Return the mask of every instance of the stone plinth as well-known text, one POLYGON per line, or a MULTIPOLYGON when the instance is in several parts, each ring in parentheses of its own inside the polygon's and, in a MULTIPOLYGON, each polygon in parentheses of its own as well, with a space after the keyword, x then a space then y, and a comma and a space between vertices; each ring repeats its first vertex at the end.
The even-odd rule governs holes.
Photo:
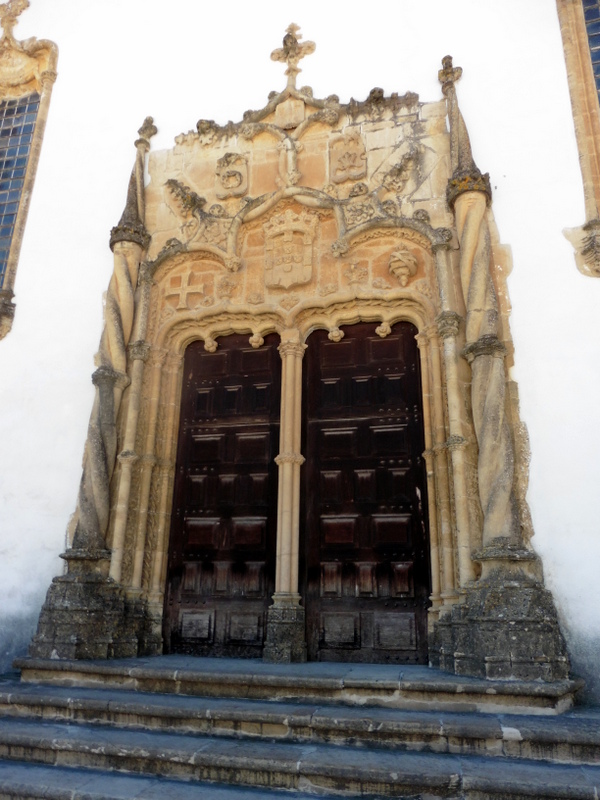
POLYGON ((458 675, 481 677, 493 680, 540 680, 552 682, 567 679, 569 675, 569 661, 564 640, 559 628, 557 614, 551 595, 535 577, 506 567, 496 568, 468 590, 464 602, 456 605, 436 625, 431 657, 432 665, 458 675))
POLYGON ((50 587, 39 618, 38 628, 29 648, 32 657, 67 659, 95 659, 131 657, 138 655, 138 633, 143 617, 143 611, 139 602, 126 596, 122 588, 108 577, 110 555, 108 551, 93 553, 69 549, 62 557, 68 562, 68 574, 54 578, 50 587))
POLYGON ((263 660, 272 663, 283 663, 306 662, 307 654, 305 638, 305 608, 286 599, 281 599, 274 595, 274 604, 268 608, 267 617, 266 641, 263 651, 263 660))

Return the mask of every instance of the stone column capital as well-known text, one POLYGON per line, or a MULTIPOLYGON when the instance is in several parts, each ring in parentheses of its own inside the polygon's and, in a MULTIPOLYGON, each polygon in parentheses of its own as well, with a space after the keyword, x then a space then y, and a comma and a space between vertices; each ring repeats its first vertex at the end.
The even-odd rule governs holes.
POLYGON ((140 360, 146 363, 150 352, 150 345, 142 340, 139 340, 128 345, 129 356, 133 360, 140 360))
POLYGON ((504 359, 506 352, 506 348, 502 342, 493 334, 487 334, 482 336, 475 342, 470 343, 466 345, 462 352, 463 357, 470 363, 476 358, 483 355, 490 355, 496 358, 504 359))
POLYGON ((92 381, 94 385, 100 388, 112 388, 125 389, 129 384, 130 380, 127 375, 107 366, 100 366, 92 375, 92 381))
POLYGON ((51 87, 55 82, 57 78, 57 71, 49 69, 43 71, 40 76, 43 91, 44 90, 51 87))
POLYGON ((436 316, 436 321, 440 337, 444 339, 451 337, 456 337, 458 334, 461 318, 459 314, 453 311, 445 311, 436 316))
POLYGON ((463 170, 456 170, 448 182, 447 191, 447 200, 449 208, 454 208, 454 204, 459 196, 468 192, 476 192, 483 193, 486 198, 486 203, 489 205, 492 195, 490 181, 488 173, 482 174, 476 167, 463 170))
POLYGON ((278 349, 282 358, 282 359, 290 355, 302 358, 307 347, 307 345, 299 342, 285 341, 279 344, 278 349))

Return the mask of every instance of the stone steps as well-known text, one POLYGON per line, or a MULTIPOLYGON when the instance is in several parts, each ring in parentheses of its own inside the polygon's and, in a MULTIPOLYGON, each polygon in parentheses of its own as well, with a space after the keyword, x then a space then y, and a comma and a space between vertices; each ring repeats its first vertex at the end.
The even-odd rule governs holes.
POLYGON ((230 736, 249 739, 268 738, 277 741, 338 744, 422 752, 461 754, 485 754, 490 757, 523 758, 573 764, 600 764, 600 716, 573 714, 550 717, 459 712, 414 711, 376 707, 355 707, 237 699, 164 695, 117 690, 4 683, 0 685, 0 716, 4 718, 40 719, 44 721, 80 723, 207 736, 230 736))
POLYGON ((160 693, 265 700, 277 699, 309 703, 331 703, 355 706, 367 705, 402 709, 550 715, 559 714, 572 707, 576 693, 583 685, 581 681, 566 680, 549 683, 541 681, 495 681, 458 676, 417 666, 317 663, 294 665, 277 665, 256 661, 186 657, 177 655, 112 661, 85 661, 24 658, 16 661, 15 666, 21 670, 21 681, 56 685, 98 687, 160 693))
POLYGON ((0 680, 0 798, 45 798, 49 800, 191 800, 192 796, 210 800, 306 800, 310 797, 421 800, 563 800, 600 797, 600 711, 576 709, 563 714, 556 713, 571 702, 578 683, 560 685, 489 682, 451 676, 418 667, 330 664, 272 665, 261 662, 167 657, 109 662, 23 661, 22 681, 0 680))
MULTIPOLYGON (((266 799, 273 788, 330 796, 372 797, 483 798, 596 798, 600 787, 600 768, 591 766, 557 765, 520 760, 431 753, 412 753, 328 745, 315 745, 170 734, 84 725, 65 725, 28 720, 0 720, 0 759, 62 768, 105 770, 111 778, 115 771, 125 771, 142 777, 163 776, 179 781, 210 782, 232 786, 262 788, 266 799)), ((0 798, 6 789, 0 772, 0 798)))
MULTIPOLYGON (((89 769, 57 767, 24 762, 0 760, 0 800, 14 800, 28 798, 43 800, 200 800, 265 800, 265 790, 246 787, 236 787, 207 783, 181 781, 153 776, 133 775, 89 769)), ((291 793, 272 790, 267 793, 270 800, 315 800, 315 796, 304 793, 291 793)))

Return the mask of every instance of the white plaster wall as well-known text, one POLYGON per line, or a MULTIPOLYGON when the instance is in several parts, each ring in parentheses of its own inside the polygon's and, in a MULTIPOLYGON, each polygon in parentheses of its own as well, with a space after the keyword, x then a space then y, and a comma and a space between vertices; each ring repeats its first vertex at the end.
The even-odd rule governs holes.
POLYGON ((365 98, 373 86, 401 93, 413 89, 426 101, 441 97, 437 76, 441 58, 449 52, 465 72, 457 90, 479 168, 491 173, 495 213, 502 241, 512 246, 514 267, 509 286, 513 307, 512 325, 523 418, 529 427, 532 449, 530 500, 539 551, 579 666, 584 670, 600 640, 600 583, 596 576, 600 555, 600 427, 596 425, 600 378, 600 281, 580 276, 561 230, 584 222, 581 184, 555 0, 380 0, 355 11, 347 2, 314 0, 297 3, 237 0, 221 6, 189 0, 52 0, 34 0, 16 28, 17 37, 49 37, 59 45, 59 69, 24 242, 16 287, 17 314, 12 332, 0 345, 0 655, 6 668, 13 654, 24 650, 51 577, 60 570, 65 528, 74 507, 92 393, 90 377, 101 328, 101 299, 113 267, 107 239, 122 210, 139 125, 151 113, 160 129, 152 148, 170 148, 176 134, 194 128, 198 118, 239 121, 245 109, 263 107, 270 91, 284 87, 283 66, 268 59, 291 20, 301 24, 304 36, 317 42, 317 52, 303 62, 299 85, 310 84, 318 97, 365 98))

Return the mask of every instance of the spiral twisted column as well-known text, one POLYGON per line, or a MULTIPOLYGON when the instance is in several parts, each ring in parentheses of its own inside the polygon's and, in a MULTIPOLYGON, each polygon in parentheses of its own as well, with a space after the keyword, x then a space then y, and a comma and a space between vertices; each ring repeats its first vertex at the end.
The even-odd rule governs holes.
POLYGON ((147 352, 144 340, 147 317, 147 291, 138 287, 141 258, 150 241, 144 226, 144 161, 150 138, 157 130, 149 117, 138 131, 140 138, 136 142, 136 159, 129 183, 126 205, 118 225, 111 230, 110 244, 115 262, 106 297, 103 330, 92 378, 96 391, 89 423, 71 545, 63 555, 68 565, 68 573, 54 579, 49 589, 30 648, 30 655, 45 658, 102 658, 135 656, 139 653, 144 617, 144 607, 130 598, 119 584, 132 470, 138 456, 134 451, 143 367, 147 352), (123 392, 130 382, 128 374, 128 349, 131 345, 129 359, 132 363, 133 389, 125 422, 125 435, 118 458, 121 464, 121 479, 118 483, 113 534, 114 556, 112 570, 109 576, 111 553, 106 544, 110 518, 110 486, 117 459, 118 444, 117 423, 123 392), (141 302, 135 300, 139 291, 141 302))
MULTIPOLYGON (((514 488, 514 446, 506 411, 505 348, 499 337, 499 307, 493 280, 493 261, 487 208, 491 200, 489 176, 480 172, 472 157, 469 136, 457 101, 455 85, 463 70, 453 67, 451 57, 446 56, 439 75, 448 108, 452 173, 447 190, 448 205, 454 213, 459 246, 460 287, 466 311, 464 356, 471 366, 471 411, 478 451, 477 459, 478 493, 483 516, 482 549, 469 555, 482 566, 480 578, 466 585, 463 599, 436 626, 431 656, 432 663, 461 675, 475 675, 492 679, 542 680, 551 681, 568 677, 569 663, 551 594, 544 588, 540 562, 532 551, 524 546, 514 488)), ((453 390, 448 372, 448 405, 450 419, 453 412, 451 394, 456 404, 460 396, 453 390)), ((461 446, 460 436, 450 436, 447 447, 461 446)), ((446 325, 449 308, 438 317, 446 325)), ((467 555, 463 552, 461 571, 467 555)))
POLYGON ((513 545, 519 544, 519 525, 513 488, 514 474, 514 451, 510 430, 505 413, 505 348, 498 338, 498 303, 490 272, 491 252, 489 228, 486 218, 487 194, 480 190, 462 192, 453 200, 460 247, 460 269, 462 290, 466 308, 466 343, 463 353, 471 365, 471 396, 473 420, 479 453, 478 462, 479 496, 483 514, 483 546, 490 546, 499 538, 513 545))
POLYGON ((97 359, 99 365, 93 376, 96 394, 88 428, 88 433, 84 454, 82 479, 80 484, 72 549, 99 554, 106 549, 105 538, 108 527, 110 507, 109 487, 116 460, 117 448, 116 422, 123 391, 129 382, 126 370, 127 362, 127 349, 133 328, 135 300, 134 295, 142 249, 138 243, 121 241, 114 245, 114 269, 107 293, 105 309, 105 324, 97 359))

